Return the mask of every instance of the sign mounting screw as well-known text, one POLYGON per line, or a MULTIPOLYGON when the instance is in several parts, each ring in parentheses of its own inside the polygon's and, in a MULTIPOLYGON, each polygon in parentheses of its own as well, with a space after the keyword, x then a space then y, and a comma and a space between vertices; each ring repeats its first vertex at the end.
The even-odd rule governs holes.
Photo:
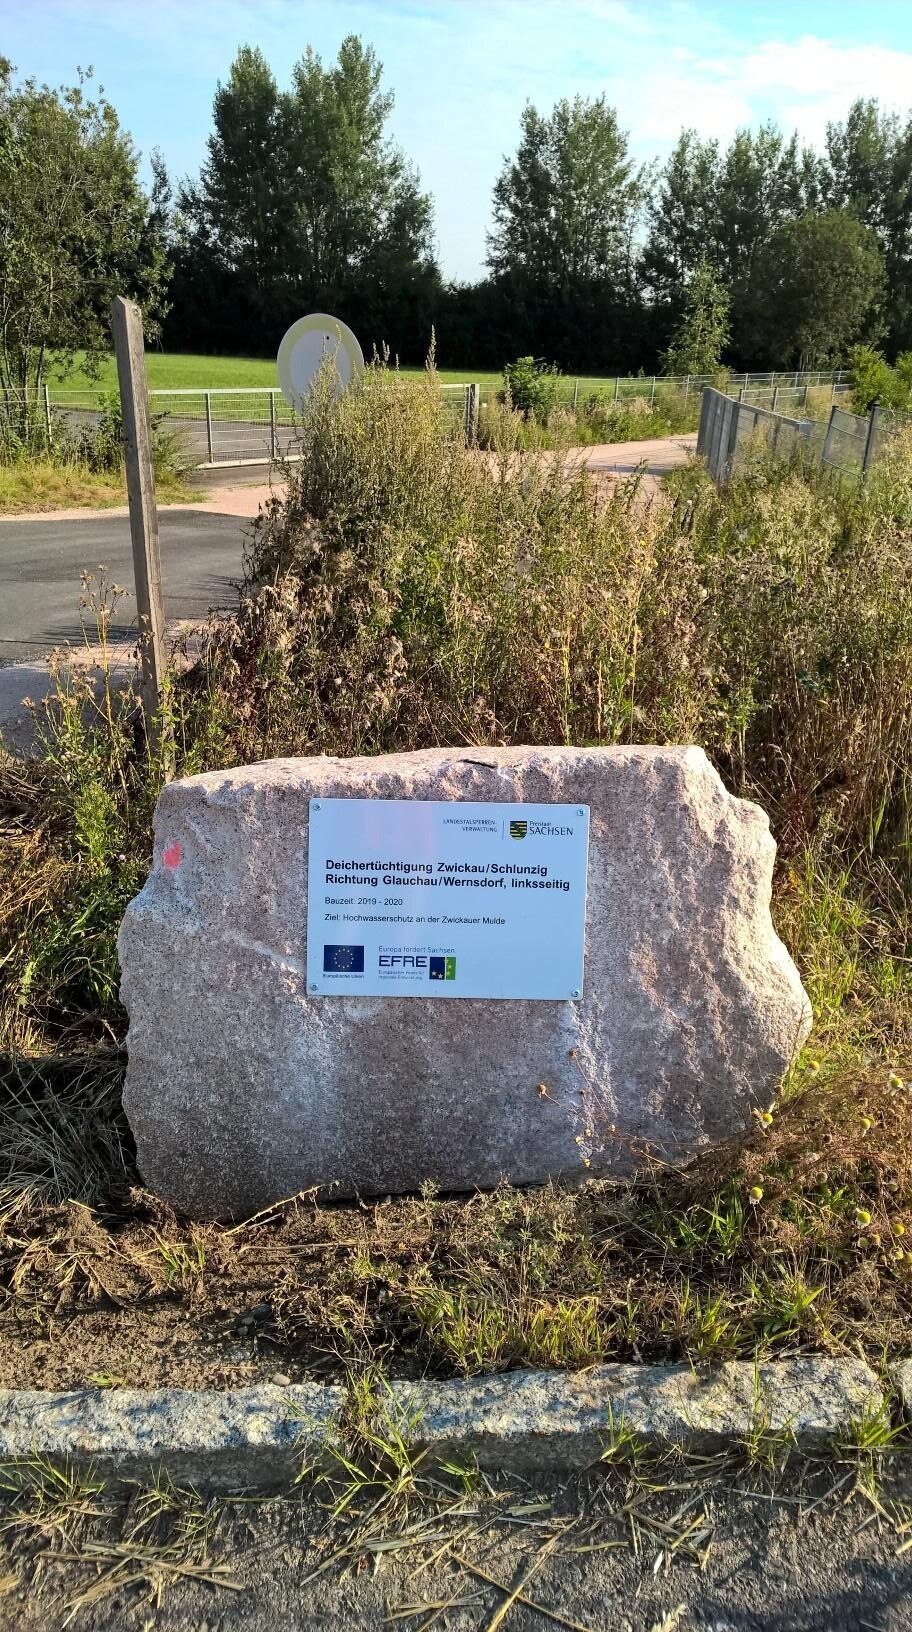
POLYGON ((313 810, 320 810, 321 806, 320 801, 313 801, 313 810))
POLYGON ((314 992, 318 990, 318 986, 316 982, 311 982, 309 988, 310 992, 314 992))
POLYGON ((571 992, 571 998, 580 998, 580 989, 574 988, 571 992))

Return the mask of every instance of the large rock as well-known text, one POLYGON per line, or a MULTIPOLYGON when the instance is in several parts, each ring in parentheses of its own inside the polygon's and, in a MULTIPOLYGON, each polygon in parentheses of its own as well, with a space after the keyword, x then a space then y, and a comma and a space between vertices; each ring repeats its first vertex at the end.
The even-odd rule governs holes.
POLYGON ((630 1173, 646 1148, 673 1163, 747 1128, 753 1107, 765 1107, 810 1025, 810 1011, 796 969, 772 927, 769 908, 775 847, 763 811, 730 795, 700 749, 636 747, 436 750, 375 758, 282 760, 176 781, 164 789, 156 810, 154 863, 147 884, 128 909, 121 932, 122 994, 130 1016, 126 1102, 145 1182, 184 1211, 198 1217, 240 1216, 309 1186, 331 1186, 341 1195, 411 1191, 429 1179, 446 1191, 602 1173, 630 1173), (308 996, 305 975, 309 798, 343 797, 583 803, 591 807, 585 994, 578 1002, 308 996))

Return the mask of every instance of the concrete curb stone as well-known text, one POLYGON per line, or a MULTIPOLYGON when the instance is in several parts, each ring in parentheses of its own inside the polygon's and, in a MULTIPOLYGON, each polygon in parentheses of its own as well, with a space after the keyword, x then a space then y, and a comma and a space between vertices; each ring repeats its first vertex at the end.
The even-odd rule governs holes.
POLYGON ((900 1360, 895 1360, 890 1369, 890 1379, 898 1394, 906 1416, 912 1418, 912 1358, 907 1358, 900 1360))
MULTIPOLYGON (((519 1371, 463 1380, 390 1383, 386 1409, 403 1424, 411 1422, 415 1447, 427 1449, 426 1467, 473 1456, 485 1470, 523 1476, 543 1472, 569 1474, 596 1463, 619 1424, 657 1448, 678 1446, 707 1451, 734 1447, 758 1428, 791 1434, 799 1452, 818 1452, 866 1412, 882 1407, 884 1396, 875 1372, 860 1359, 807 1356, 766 1364, 734 1361, 703 1375, 686 1366, 601 1365, 578 1373, 519 1371)), ((346 1391, 340 1386, 306 1383, 284 1387, 264 1384, 230 1392, 178 1390, 91 1389, 62 1393, 33 1390, 0 1390, 0 1463, 36 1457, 95 1469, 101 1477, 124 1481, 145 1480, 155 1471, 166 1472, 177 1483, 203 1490, 275 1490, 295 1477, 304 1459, 334 1438, 346 1391)), ((905 1373, 912 1394, 912 1364, 905 1373)))

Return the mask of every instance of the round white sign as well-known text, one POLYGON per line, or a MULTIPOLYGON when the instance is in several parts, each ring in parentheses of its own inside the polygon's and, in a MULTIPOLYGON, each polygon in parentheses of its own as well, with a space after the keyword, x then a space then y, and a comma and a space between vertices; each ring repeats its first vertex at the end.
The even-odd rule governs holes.
POLYGON ((334 360, 339 393, 364 371, 364 360, 360 346, 351 329, 339 319, 323 313, 314 313, 297 320, 286 332, 280 344, 277 360, 278 378, 284 397, 296 411, 301 411, 312 390, 315 377, 327 356, 334 360))

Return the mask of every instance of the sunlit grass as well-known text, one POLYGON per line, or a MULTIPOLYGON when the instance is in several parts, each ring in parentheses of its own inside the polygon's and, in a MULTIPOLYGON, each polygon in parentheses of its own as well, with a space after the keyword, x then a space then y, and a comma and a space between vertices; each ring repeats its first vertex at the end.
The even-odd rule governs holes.
MULTIPOLYGON (((91 472, 80 465, 56 464, 46 460, 23 459, 7 465, 0 464, 0 515, 12 516, 38 512, 49 512, 69 508, 105 508, 125 505, 127 501, 125 482, 120 472, 91 472)), ((197 502, 205 495, 172 477, 162 477, 155 483, 159 502, 197 502)))

